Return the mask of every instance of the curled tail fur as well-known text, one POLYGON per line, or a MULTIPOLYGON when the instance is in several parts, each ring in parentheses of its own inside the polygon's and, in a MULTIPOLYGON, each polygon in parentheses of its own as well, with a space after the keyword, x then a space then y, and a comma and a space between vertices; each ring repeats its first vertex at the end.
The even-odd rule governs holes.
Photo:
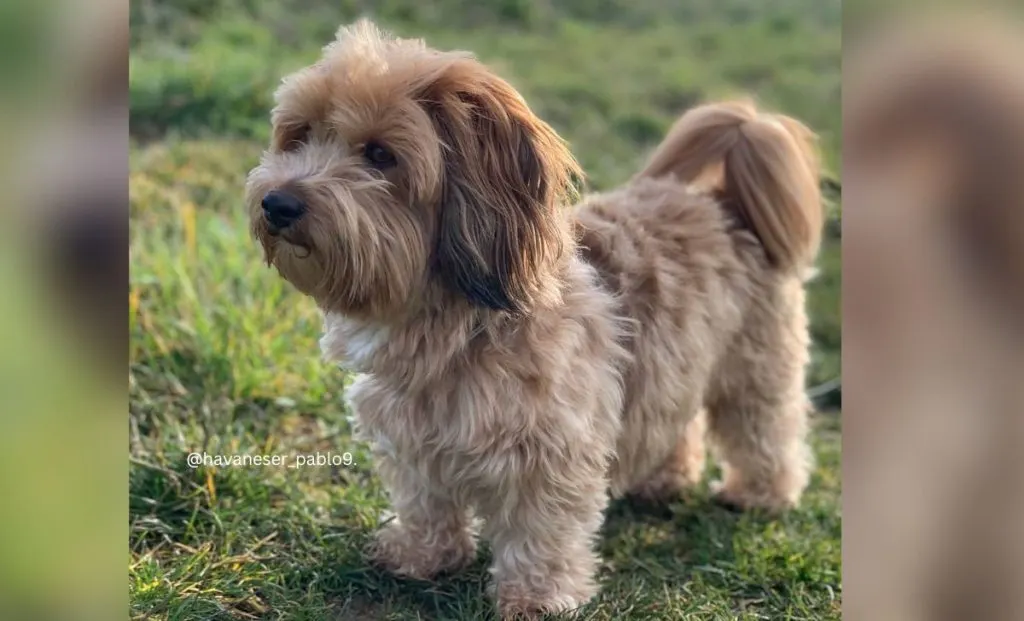
POLYGON ((750 101, 733 101, 702 105, 688 111, 677 121, 639 176, 660 177, 672 174, 686 183, 709 183, 722 199, 732 204, 744 221, 760 240, 771 263, 780 270, 805 270, 813 264, 819 248, 824 217, 819 186, 819 164, 814 134, 800 122, 787 116, 759 111, 750 101))

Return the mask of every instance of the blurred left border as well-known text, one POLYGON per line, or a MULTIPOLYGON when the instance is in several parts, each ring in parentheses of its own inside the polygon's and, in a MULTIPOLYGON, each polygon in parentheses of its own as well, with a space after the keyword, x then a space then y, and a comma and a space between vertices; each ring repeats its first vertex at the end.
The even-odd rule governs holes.
POLYGON ((0 618, 67 619, 110 619, 121 615, 128 599, 123 574, 128 465, 123 452, 127 443, 125 375, 127 357, 128 255, 128 3, 123 0, 15 0, 0 8, 0 48, 0 133, 6 142, 0 161, 5 200, 0 202, 0 455, 0 618))

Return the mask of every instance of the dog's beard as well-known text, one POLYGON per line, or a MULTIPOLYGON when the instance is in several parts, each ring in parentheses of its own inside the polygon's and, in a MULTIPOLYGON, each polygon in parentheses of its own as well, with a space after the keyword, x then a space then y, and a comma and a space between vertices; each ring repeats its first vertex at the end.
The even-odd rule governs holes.
POLYGON ((268 226, 258 235, 264 254, 264 259, 267 265, 276 269, 280 276, 297 288, 300 292, 319 300, 329 293, 334 287, 331 281, 339 276, 325 269, 324 265, 331 265, 329 257, 324 256, 325 249, 319 247, 302 231, 287 229, 274 231, 268 226))
POLYGON ((265 261, 300 292, 310 297, 322 308, 343 311, 363 309, 366 305, 377 274, 373 270, 383 262, 367 255, 367 247, 360 247, 360 242, 366 242, 365 237, 356 237, 353 231, 325 218, 318 221, 308 221, 276 232, 264 223, 260 224, 259 240, 263 248, 265 261))
POLYGON ((265 225, 265 232, 260 235, 260 242, 264 252, 264 257, 268 266, 273 266, 280 249, 293 254, 298 260, 311 258, 313 251, 313 246, 304 236, 296 234, 289 229, 280 229, 269 223, 265 225))

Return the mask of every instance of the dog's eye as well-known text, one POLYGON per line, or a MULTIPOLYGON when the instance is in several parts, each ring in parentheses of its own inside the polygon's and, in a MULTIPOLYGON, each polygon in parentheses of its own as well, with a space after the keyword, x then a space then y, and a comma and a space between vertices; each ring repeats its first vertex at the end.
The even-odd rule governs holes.
POLYGON ((364 146, 363 153, 366 160, 374 167, 381 170, 392 167, 397 163, 394 155, 386 148, 377 142, 371 141, 364 146))
POLYGON ((298 150, 308 139, 311 129, 310 124, 303 124, 288 132, 282 142, 282 150, 288 152, 298 150))

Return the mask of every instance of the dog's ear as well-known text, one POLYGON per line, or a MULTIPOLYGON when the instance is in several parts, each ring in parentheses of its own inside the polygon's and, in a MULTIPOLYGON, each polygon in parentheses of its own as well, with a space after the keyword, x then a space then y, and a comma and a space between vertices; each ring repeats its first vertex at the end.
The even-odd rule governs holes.
POLYGON ((473 60, 465 59, 451 65, 422 97, 442 144, 443 177, 434 268, 447 284, 475 304, 506 311, 523 312, 552 294, 551 268, 563 255, 571 239, 565 218, 559 211, 572 189, 573 175, 580 180, 583 176, 561 137, 531 112, 519 94, 512 87, 473 60))

